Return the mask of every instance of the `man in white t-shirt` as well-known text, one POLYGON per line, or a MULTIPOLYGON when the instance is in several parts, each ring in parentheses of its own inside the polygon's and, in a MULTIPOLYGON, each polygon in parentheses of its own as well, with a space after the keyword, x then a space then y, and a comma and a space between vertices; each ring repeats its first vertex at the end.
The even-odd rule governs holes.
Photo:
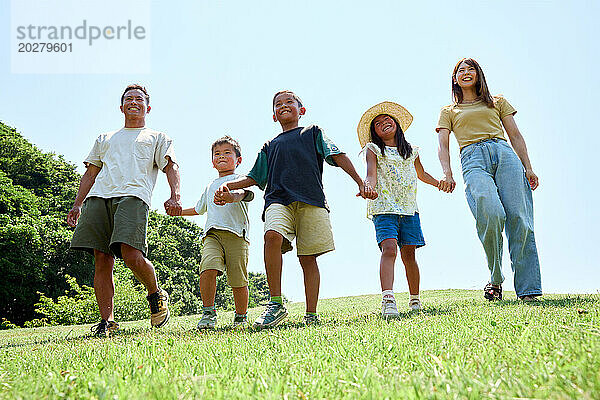
POLYGON ((175 158, 172 140, 165 134, 145 127, 145 117, 150 110, 148 93, 142 85, 128 85, 122 95, 120 109, 125 118, 125 126, 117 131, 102 134, 97 138, 91 151, 85 161, 86 171, 82 177, 74 204, 67 217, 67 223, 76 228, 71 243, 71 249, 88 251, 94 255, 95 263, 94 289, 102 321, 91 328, 96 336, 107 336, 119 327, 114 320, 113 309, 114 290, 113 271, 115 256, 121 257, 137 278, 146 287, 151 311, 151 327, 165 326, 170 316, 168 307, 169 295, 158 286, 153 265, 146 257, 147 249, 147 228, 151 197, 159 169, 165 172, 171 191, 171 196, 164 204, 168 215, 181 215, 179 168, 175 158))

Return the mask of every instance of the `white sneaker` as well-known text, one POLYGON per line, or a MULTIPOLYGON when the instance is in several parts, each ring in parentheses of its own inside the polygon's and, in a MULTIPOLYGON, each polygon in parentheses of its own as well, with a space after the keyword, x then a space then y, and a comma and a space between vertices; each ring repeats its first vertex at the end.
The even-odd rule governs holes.
POLYGON ((391 299, 383 299, 382 302, 382 317, 385 319, 392 318, 396 318, 399 316, 399 312, 398 312, 395 300, 391 299))
POLYGON ((418 298, 416 299, 411 299, 409 302, 409 307, 411 311, 420 311, 421 309, 421 303, 419 299, 418 298))

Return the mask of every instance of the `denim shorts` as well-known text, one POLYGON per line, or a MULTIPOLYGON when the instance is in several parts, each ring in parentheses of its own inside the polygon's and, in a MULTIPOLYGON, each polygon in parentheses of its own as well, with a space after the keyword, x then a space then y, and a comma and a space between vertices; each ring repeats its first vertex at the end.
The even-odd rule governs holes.
POLYGON ((377 243, 380 245, 383 240, 390 239, 396 239, 400 248, 403 245, 414 245, 417 247, 421 247, 425 245, 424 237, 421 228, 419 214, 415 213, 414 215, 380 214, 374 215, 372 219, 374 223, 377 243))

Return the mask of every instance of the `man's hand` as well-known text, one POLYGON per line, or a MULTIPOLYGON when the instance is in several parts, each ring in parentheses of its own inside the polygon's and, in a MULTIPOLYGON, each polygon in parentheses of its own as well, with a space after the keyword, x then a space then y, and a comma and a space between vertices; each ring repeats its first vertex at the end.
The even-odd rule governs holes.
POLYGON ((217 205, 218 205, 222 206, 229 203, 233 203, 235 201, 234 194, 230 192, 229 188, 228 188, 227 184, 223 184, 215 193, 213 202, 217 205))
POLYGON ((532 190, 535 190, 539 185, 539 180, 536 174, 531 170, 527 170, 526 173, 525 171, 526 177, 530 185, 532 190))
POLYGON ((81 213, 81 206, 73 206, 69 213, 68 213, 66 221, 69 226, 74 227, 76 226, 79 217, 81 213))
POLYGON ((452 176, 449 177, 447 176, 445 177, 439 181, 438 189, 447 193, 452 193, 455 188, 456 184, 456 183, 452 177, 452 176))
POLYGON ((168 216, 181 216, 182 210, 182 205, 180 199, 171 197, 164 204, 165 210, 168 216))

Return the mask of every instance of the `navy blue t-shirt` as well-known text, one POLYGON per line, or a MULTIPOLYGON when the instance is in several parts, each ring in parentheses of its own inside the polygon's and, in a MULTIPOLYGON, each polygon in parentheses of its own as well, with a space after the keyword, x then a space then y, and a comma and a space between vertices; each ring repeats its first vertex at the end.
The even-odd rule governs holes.
POLYGON ((253 167, 247 176, 255 180, 260 188, 265 191, 265 210, 271 204, 275 203, 287 205, 297 201, 323 208, 328 209, 323 189, 322 177, 323 167, 323 160, 332 165, 337 166, 332 157, 334 155, 343 154, 333 142, 325 136, 320 128, 314 124, 306 128, 300 127, 281 133, 273 139, 265 143, 257 158, 253 167))

